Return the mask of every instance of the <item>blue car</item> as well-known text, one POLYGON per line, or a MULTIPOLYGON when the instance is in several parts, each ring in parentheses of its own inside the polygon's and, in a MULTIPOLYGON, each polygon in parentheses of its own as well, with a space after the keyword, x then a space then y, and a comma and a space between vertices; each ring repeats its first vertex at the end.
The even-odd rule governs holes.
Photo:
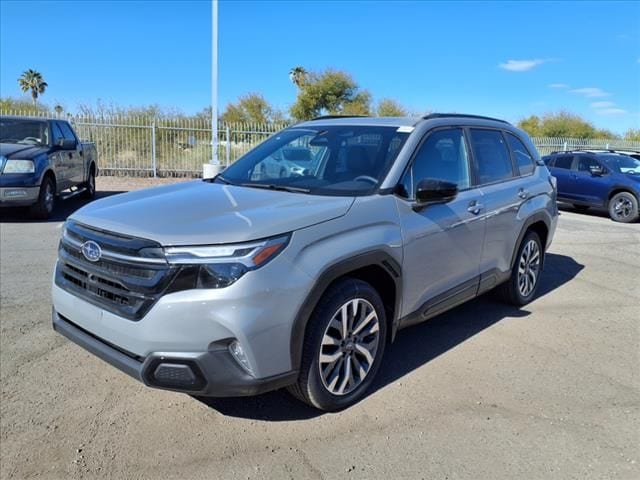
POLYGON ((550 155, 542 158, 553 175, 557 179, 558 201, 572 204, 579 210, 585 211, 591 207, 606 208, 614 221, 628 223, 636 221, 639 216, 640 184, 640 160, 630 156, 606 151, 602 152, 577 150, 571 151, 554 152, 550 155))

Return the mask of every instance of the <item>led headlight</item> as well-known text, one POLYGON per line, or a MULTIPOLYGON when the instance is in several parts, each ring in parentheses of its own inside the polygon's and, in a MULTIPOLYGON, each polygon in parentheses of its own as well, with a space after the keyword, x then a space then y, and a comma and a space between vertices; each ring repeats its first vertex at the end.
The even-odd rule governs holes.
POLYGON ((33 161, 29 160, 20 160, 10 159, 5 162, 3 173, 7 174, 14 173, 35 173, 35 166, 33 161))
POLYGON ((286 246, 289 240, 289 234, 261 241, 234 245, 196 246, 192 247, 168 247, 164 249, 166 259, 169 264, 181 266, 181 270, 174 283, 174 289, 181 290, 192 288, 224 288, 234 283, 247 272, 262 267, 279 254, 286 246))

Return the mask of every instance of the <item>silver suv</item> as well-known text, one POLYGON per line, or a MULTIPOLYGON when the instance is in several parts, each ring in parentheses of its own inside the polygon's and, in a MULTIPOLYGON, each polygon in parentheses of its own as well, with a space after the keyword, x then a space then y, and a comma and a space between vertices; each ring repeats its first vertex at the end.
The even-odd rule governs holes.
POLYGON ((74 213, 64 225, 53 287, 53 329, 149 386, 204 396, 243 396, 286 387, 298 398, 319 409, 338 410, 361 399, 383 363, 384 350, 402 328, 422 322, 496 287, 504 300, 519 306, 532 301, 538 287, 546 249, 550 243, 557 223, 555 182, 526 134, 503 121, 470 115, 434 114, 421 118, 325 117, 286 128, 255 148, 213 180, 187 182, 109 197, 92 203, 74 213), (306 168, 271 176, 262 169, 265 159, 287 158, 282 152, 306 150, 306 168))

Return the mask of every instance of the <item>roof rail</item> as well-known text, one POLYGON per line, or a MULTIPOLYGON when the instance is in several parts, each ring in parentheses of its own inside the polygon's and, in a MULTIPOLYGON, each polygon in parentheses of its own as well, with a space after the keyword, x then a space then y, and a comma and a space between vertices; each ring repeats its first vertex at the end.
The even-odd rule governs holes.
POLYGON ((370 116, 364 115, 323 115, 325 116, 321 116, 313 118, 312 121, 317 120, 327 119, 348 118, 366 118, 370 116))
POLYGON ((425 120, 440 118, 463 118, 478 119, 495 121, 507 124, 511 124, 504 120, 491 117, 476 115, 468 114, 446 113, 433 113, 421 117, 425 120))
POLYGON ((618 150, 602 148, 592 147, 577 147, 571 149, 565 150, 561 150, 553 151, 549 154, 571 153, 576 152, 599 153, 619 153, 620 151, 618 150))

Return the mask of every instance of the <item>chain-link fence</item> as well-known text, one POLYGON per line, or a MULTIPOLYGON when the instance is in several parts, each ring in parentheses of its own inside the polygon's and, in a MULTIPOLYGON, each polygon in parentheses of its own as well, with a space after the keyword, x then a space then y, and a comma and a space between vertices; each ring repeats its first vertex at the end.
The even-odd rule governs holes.
MULTIPOLYGON (((199 176, 202 172, 202 165, 212 159, 212 131, 210 119, 203 117, 152 118, 127 116, 115 117, 93 116, 66 116, 82 140, 95 142, 98 154, 99 167, 103 175, 152 176, 199 176)), ((218 126, 218 157, 221 164, 228 165, 273 134, 284 128, 288 124, 228 124, 220 122, 218 126)), ((640 142, 614 139, 589 139, 534 137, 533 141, 542 156, 554 151, 580 148, 633 150, 640 151, 640 142)), ((15 112, 0 112, 5 115, 47 116, 46 112, 39 114, 15 112)))

